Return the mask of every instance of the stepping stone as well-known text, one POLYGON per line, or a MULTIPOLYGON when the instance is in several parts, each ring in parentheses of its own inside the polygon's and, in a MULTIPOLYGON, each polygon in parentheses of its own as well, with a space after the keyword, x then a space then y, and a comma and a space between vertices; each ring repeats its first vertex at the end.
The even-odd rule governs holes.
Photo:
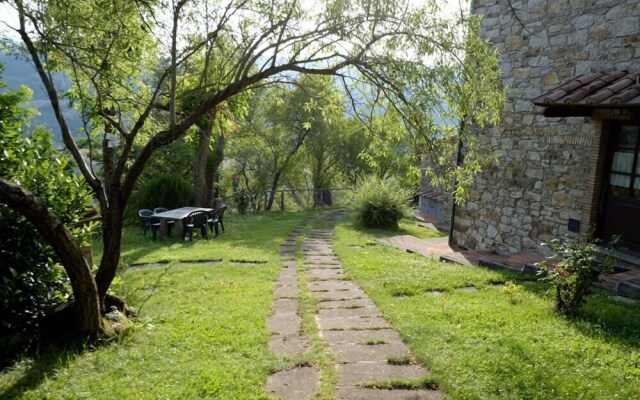
POLYGON ((436 290, 429 290, 431 291, 426 291, 425 293, 430 295, 437 296, 441 296, 445 294, 445 292, 444 291, 436 290))
POLYGON ((427 369, 418 365, 392 365, 385 362, 379 363, 361 362, 363 363, 349 363, 336 365, 336 371, 340 379, 340 385, 347 385, 354 386, 360 383, 386 380, 417 379, 425 376, 429 373, 427 369))
POLYGON ((360 307, 358 308, 343 308, 321 309, 318 311, 317 316, 321 318, 343 318, 347 317, 351 318, 372 317, 382 317, 380 311, 375 307, 360 307))
POLYGON ((297 285, 298 282, 297 275, 292 274, 288 274, 282 275, 281 273, 278 283, 283 286, 293 286, 297 285))
POLYGON ((301 367, 293 369, 277 372, 269 377, 267 383, 267 393, 272 396, 286 400, 306 400, 313 394, 318 384, 319 374, 316 368, 312 367, 301 367))
POLYGON ((438 390, 415 390, 397 389, 391 390, 362 388, 353 386, 342 386, 338 388, 337 395, 337 399, 344 400, 441 400, 445 398, 444 393, 438 390))
POLYGON ((477 292, 478 290, 478 288, 474 286, 467 286, 465 287, 461 287, 457 288, 461 291, 468 292, 477 292))
POLYGON ((318 257, 329 256, 336 257, 336 254, 331 250, 324 251, 312 250, 314 251, 306 250, 302 250, 303 254, 307 257, 318 257))
POLYGON ((349 344, 329 344, 329 349, 334 353, 335 357, 338 361, 343 363, 366 362, 374 361, 384 363, 391 357, 403 357, 409 355, 409 348, 403 343, 394 343, 392 344, 371 345, 349 344))
POLYGON ((279 279, 290 277, 296 277, 297 279, 297 275, 296 268, 294 267, 292 268, 282 268, 280 274, 279 279))
POLYGON ((302 250, 315 251, 332 251, 332 245, 328 242, 311 242, 305 241, 302 245, 302 250))
POLYGON ((337 269, 320 269, 316 268, 310 270, 306 272, 307 279, 311 281, 316 280, 324 280, 339 279, 345 276, 344 272, 337 269))
POLYGON ((287 298, 298 298, 299 296, 299 290, 297 286, 283 286, 276 288, 274 292, 274 298, 276 299, 287 298))
POLYGON ((232 260, 228 261, 232 264, 245 265, 262 265, 267 264, 267 261, 259 260, 244 260, 238 259, 236 260, 232 260))
POLYGON ((321 330, 342 330, 365 329, 369 330, 373 329, 390 328, 391 327, 387 320, 382 317, 370 316, 372 317, 322 317, 316 314, 316 322, 321 330))
POLYGON ((301 318, 296 314, 290 313, 285 314, 275 314, 269 317, 267 324, 269 331, 273 332, 280 335, 289 335, 298 334, 300 328, 301 318))
POLYGON ((354 282, 346 280, 324 280, 326 281, 310 282, 308 284, 310 291, 329 290, 361 290, 354 282))
POLYGON ((297 313, 298 306, 299 302, 297 299, 289 299, 283 298, 285 299, 278 299, 273 301, 273 307, 275 311, 275 314, 283 314, 290 313, 294 314, 297 313))
POLYGON ((353 289, 351 290, 341 290, 319 291, 313 291, 310 293, 320 301, 326 301, 345 300, 361 298, 365 297, 367 295, 360 289, 353 289))
POLYGON ((297 266, 297 262, 294 260, 290 260, 292 261, 283 261, 282 263, 282 267, 285 268, 291 268, 295 269, 297 266))
POLYGON ((312 242, 312 243, 305 241, 302 245, 301 249, 304 251, 308 251, 312 252, 314 251, 325 252, 329 251, 329 252, 333 251, 332 245, 328 242, 312 242))
POLYGON ((341 265, 339 260, 336 256, 332 256, 326 255, 327 256, 319 255, 317 256, 306 256, 304 261, 310 263, 314 264, 329 265, 331 264, 336 265, 341 265))
POLYGON ((320 309, 327 308, 344 308, 367 307, 375 307, 375 304, 368 298, 359 298, 357 299, 333 300, 328 300, 322 301, 317 304, 320 309))
POLYGON ((343 273, 343 269, 342 267, 339 263, 327 264, 305 263, 304 265, 310 270, 339 270, 343 273))
POLYGON ((383 340, 390 343, 402 341, 399 334, 393 329, 387 328, 388 329, 366 330, 343 330, 321 331, 320 336, 329 343, 334 344, 344 344, 348 343, 363 344, 370 340, 383 340))
POLYGON ((282 335, 272 335, 269 341, 269 348, 272 353, 279 355, 295 356, 303 353, 309 349, 309 343, 306 337, 303 333, 296 333, 298 334, 282 335))

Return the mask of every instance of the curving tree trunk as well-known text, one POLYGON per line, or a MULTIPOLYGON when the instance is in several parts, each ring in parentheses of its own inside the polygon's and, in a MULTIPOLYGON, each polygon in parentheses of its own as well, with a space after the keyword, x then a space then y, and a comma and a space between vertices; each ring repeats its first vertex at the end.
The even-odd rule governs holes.
POLYGON ((91 268, 83 256, 79 245, 66 229, 57 216, 53 214, 43 202, 31 192, 5 179, 0 176, 0 201, 27 218, 27 219, 50 244, 60 259, 70 280, 74 297, 74 307, 76 328, 81 334, 89 336, 99 336, 103 330, 98 292, 96 284, 91 273, 91 268))

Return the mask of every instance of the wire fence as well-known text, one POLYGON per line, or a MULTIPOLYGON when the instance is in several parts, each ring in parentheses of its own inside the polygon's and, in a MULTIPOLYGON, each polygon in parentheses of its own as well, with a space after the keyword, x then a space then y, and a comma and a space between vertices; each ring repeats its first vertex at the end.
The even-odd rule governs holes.
POLYGON ((268 190, 264 191, 242 191, 223 198, 223 203, 228 205, 236 212, 241 214, 269 210, 297 210, 314 208, 333 207, 347 207, 351 205, 353 198, 353 188, 323 188, 321 189, 280 189, 276 190, 273 196, 271 207, 269 205, 272 191, 268 190))

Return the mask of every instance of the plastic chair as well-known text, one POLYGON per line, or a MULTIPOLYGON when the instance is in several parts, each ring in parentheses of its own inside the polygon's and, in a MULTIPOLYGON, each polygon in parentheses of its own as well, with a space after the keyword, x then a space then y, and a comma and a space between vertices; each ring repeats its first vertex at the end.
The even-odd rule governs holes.
POLYGON ((154 212, 148 209, 142 209, 138 211, 139 216, 142 220, 143 224, 143 234, 146 236, 148 230, 151 229, 153 235, 153 239, 155 242, 157 234, 162 224, 153 218, 154 212))
POLYGON ((225 205, 210 213, 209 214, 208 224, 211 231, 215 231, 216 237, 219 233, 218 228, 218 223, 221 227, 223 232, 225 231, 223 221, 224 213, 228 207, 225 205))
POLYGON ((189 235, 189 240, 192 241, 193 239, 193 232, 195 228, 200 228, 201 232, 201 236, 206 239, 208 238, 207 231, 207 223, 209 218, 209 214, 204 211, 193 211, 186 219, 186 223, 184 227, 184 233, 183 240, 185 239, 187 232, 189 235))
MULTIPOLYGON (((175 220, 168 220, 166 221, 167 227, 167 236, 170 236, 171 234, 172 229, 175 224, 175 220)), ((163 207, 157 207, 152 211, 156 214, 163 212, 168 211, 168 209, 163 207)))

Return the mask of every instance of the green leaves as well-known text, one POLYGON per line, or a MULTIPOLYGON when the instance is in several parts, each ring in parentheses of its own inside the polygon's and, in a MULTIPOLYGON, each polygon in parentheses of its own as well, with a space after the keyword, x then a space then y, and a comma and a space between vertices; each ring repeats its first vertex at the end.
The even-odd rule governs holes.
POLYGON ((566 237, 562 239, 554 239, 543 243, 553 252, 548 261, 537 264, 546 275, 542 279, 550 282, 555 289, 556 297, 556 311, 561 314, 569 316, 576 316, 585 301, 584 297, 591 293, 591 287, 599 278, 601 274, 611 272, 614 263, 613 254, 613 249, 608 250, 601 259, 598 247, 593 243, 581 243, 566 237))
POLYGON ((359 185, 356 189, 354 195, 354 209, 357 213, 358 219, 364 227, 386 229, 398 229, 399 220, 408 214, 408 202, 413 194, 408 190, 402 188, 397 184, 377 178, 371 177, 359 185))
MULTIPOLYGON (((16 91, 3 90, 0 94, 0 118, 3 122, 0 126, 0 176, 22 186, 40 198, 59 218, 69 229, 84 215, 91 199, 89 191, 82 178, 74 174, 66 156, 54 147, 51 133, 40 127, 25 132, 33 111, 24 109, 19 104, 27 100, 28 90, 20 89, 16 91)), ((8 332, 14 333, 33 328, 40 317, 52 307, 68 298, 70 292, 65 272, 56 264, 56 258, 52 248, 46 244, 32 225, 23 217, 4 205, 0 205, 0 231, 3 235, 0 244, 0 307, 3 323, 8 325, 8 332)), ((72 229, 72 233, 81 244, 86 244, 95 225, 72 229)))

